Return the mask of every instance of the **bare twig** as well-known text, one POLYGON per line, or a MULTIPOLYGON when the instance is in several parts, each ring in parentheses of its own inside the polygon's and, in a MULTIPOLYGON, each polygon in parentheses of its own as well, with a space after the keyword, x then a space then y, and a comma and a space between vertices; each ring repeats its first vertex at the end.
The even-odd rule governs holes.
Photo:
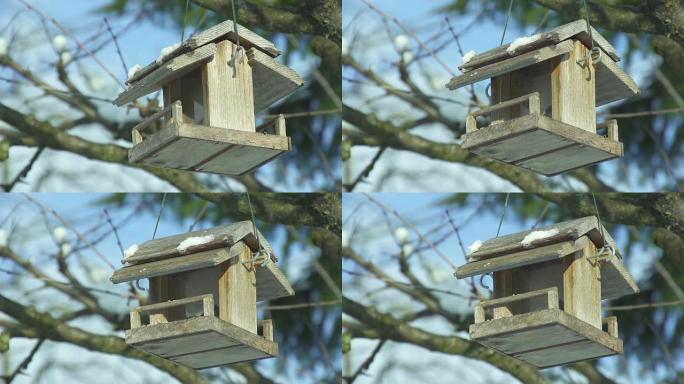
POLYGON ((28 175, 34 164, 42 153, 45 147, 40 147, 34 154, 27 164, 23 168, 15 177, 11 183, 1 186, 6 192, 10 192, 16 185, 20 181, 28 175))
POLYGON ((128 73, 128 68, 126 64, 116 36, 113 32, 107 18, 105 17, 104 19, 107 29, 111 36, 115 44, 116 49, 119 57, 124 68, 124 72, 127 77, 128 73))

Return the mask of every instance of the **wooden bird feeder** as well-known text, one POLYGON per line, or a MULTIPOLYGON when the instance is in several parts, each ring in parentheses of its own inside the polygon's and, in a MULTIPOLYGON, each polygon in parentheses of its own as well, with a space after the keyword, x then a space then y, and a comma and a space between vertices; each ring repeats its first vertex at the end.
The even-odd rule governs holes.
POLYGON ((459 279, 493 272, 494 298, 479 303, 475 308, 475 324, 470 325, 469 331, 471 339, 491 348, 539 367, 544 368, 623 353, 623 343, 618 337, 617 317, 602 318, 601 301, 639 292, 636 283, 621 261, 622 257, 613 239, 595 217, 591 216, 561 223, 547 227, 500 237, 483 242, 481 246, 468 255, 468 263, 460 267, 455 274, 459 279))
POLYGON ((135 253, 124 259, 125 266, 114 273, 110 280, 115 284, 149 278, 149 303, 130 311, 131 329, 126 332, 126 343, 136 348, 192 368, 200 369, 278 356, 278 345, 273 339, 273 325, 270 319, 257 321, 257 302, 293 295, 294 291, 286 278, 275 263, 277 261, 269 244, 261 234, 255 235, 253 224, 249 220, 224 226, 148 241, 140 246, 135 253))
POLYGON ((462 147, 474 153, 550 176, 623 156, 623 147, 618 138, 618 126, 614 119, 600 124, 596 123, 596 107, 637 94, 639 90, 634 81, 616 64, 620 59, 614 47, 592 27, 590 37, 585 20, 578 20, 545 33, 519 39, 511 43, 474 56, 460 67, 463 74, 452 79, 446 86, 452 90, 491 78, 491 96, 496 104, 469 114, 466 121, 466 133, 462 138, 462 147), (595 52, 591 56, 592 37, 595 52))
POLYGON ((282 115, 257 127, 255 114, 265 109, 303 85, 303 81, 295 71, 274 59, 281 53, 273 44, 251 31, 238 25, 239 45, 232 21, 226 21, 207 30, 194 35, 167 54, 134 74, 128 81, 128 88, 113 102, 120 107, 152 92, 163 90, 164 109, 150 116, 133 129, 133 148, 129 150, 128 161, 157 167, 232 175, 246 174, 292 148, 290 140, 286 135, 285 119, 282 115))

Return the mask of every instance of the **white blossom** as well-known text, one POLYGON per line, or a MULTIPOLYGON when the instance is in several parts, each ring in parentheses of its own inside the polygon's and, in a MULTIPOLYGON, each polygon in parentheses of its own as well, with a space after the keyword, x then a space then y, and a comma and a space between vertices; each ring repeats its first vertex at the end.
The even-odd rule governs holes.
POLYGON ((60 226, 53 229, 53 235, 55 239, 59 244, 64 243, 67 239, 67 230, 63 227, 60 226))
POLYGON ((408 63, 412 61, 414 57, 413 53, 412 52, 407 50, 402 53, 402 58, 403 62, 408 63))
POLYGON ((6 231, 2 229, 0 229, 0 247, 6 247, 8 244, 8 236, 6 231))
POLYGON ((65 51, 61 53, 60 58, 61 62, 66 65, 67 64, 72 61, 72 56, 70 52, 66 51, 65 51))
POLYGON ((67 255, 71 253, 72 251, 72 247, 70 243, 66 242, 61 244, 60 250, 63 255, 67 255))
POLYGON ((413 245, 410 243, 404 243, 402 247, 402 253, 405 255, 410 255, 413 253, 414 249, 413 245))
POLYGON ((4 38, 0 37, 0 56, 4 56, 7 55, 8 51, 8 46, 7 42, 4 38))
POLYGON ((67 40, 65 36, 61 35, 56 35, 53 39, 53 45, 57 51, 62 52, 66 51, 67 47, 67 40))
POLYGON ((408 37, 402 34, 400 34, 395 37, 394 43, 396 48, 400 51, 404 51, 408 49, 409 39, 408 37))
POLYGON ((394 232, 396 238, 399 243, 403 244, 409 241, 409 232, 407 228, 403 227, 399 227, 395 230, 395 234, 394 232))

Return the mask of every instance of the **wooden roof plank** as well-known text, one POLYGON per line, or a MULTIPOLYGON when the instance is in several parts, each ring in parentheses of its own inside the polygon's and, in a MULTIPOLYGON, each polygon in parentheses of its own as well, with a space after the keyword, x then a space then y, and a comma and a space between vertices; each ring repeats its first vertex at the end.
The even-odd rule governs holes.
POLYGON ((270 245, 263 235, 259 231, 259 244, 254 233, 254 227, 251 221, 242 221, 226 225, 203 230, 190 232, 148 241, 139 246, 138 250, 134 254, 122 261, 131 264, 147 263, 161 259, 179 256, 185 254, 201 252, 206 250, 229 247, 239 241, 243 241, 254 251, 259 250, 259 245, 272 255, 273 251, 270 245), (203 244, 188 248, 186 252, 181 252, 178 248, 181 242, 191 237, 207 237, 212 235, 214 240, 208 241, 203 244))
POLYGON ((596 87, 596 107, 601 106, 611 102, 624 99, 638 94, 640 91, 638 86, 631 77, 610 58, 603 58, 599 63, 595 65, 596 87))
POLYGON ((303 80, 296 71, 284 65, 260 51, 255 49, 249 49, 247 52, 247 57, 252 68, 252 74, 254 90, 254 104, 255 114, 267 108, 279 100, 289 95, 304 84, 303 80))
MULTIPOLYGON (((166 56, 162 65, 166 62, 182 54, 198 48, 224 37, 233 42, 237 42, 237 38, 234 31, 234 25, 231 20, 227 20, 192 36, 182 43, 175 49, 166 56)), ((272 57, 278 57, 282 52, 270 41, 262 37, 250 30, 238 24, 238 33, 240 37, 240 44, 247 49, 256 48, 272 57)), ((126 82, 130 84, 136 83, 161 66, 155 60, 139 71, 126 82)))
POLYGON ((495 62, 485 66, 473 70, 451 79, 447 85, 448 89, 452 90, 503 74, 507 73, 539 63, 558 56, 568 53, 573 49, 573 45, 571 41, 563 41, 556 45, 546 46, 536 50, 524 53, 500 62, 495 62))
MULTIPOLYGON (((509 52, 509 44, 494 48, 476 55, 466 63, 462 64, 459 68, 462 72, 467 72, 483 66, 515 56, 550 45, 557 44, 563 41, 574 37, 581 41, 587 46, 591 46, 591 41, 587 32, 586 23, 584 20, 576 20, 576 21, 560 26, 552 30, 528 37, 529 42, 524 44, 519 44, 514 51, 509 52)), ((621 60, 616 49, 600 34, 592 27, 592 36, 595 44, 599 47, 609 56, 615 61, 621 60)))
POLYGON ((114 100, 115 105, 120 106, 133 101, 140 97, 144 96, 163 87, 163 85, 186 74, 204 62, 211 59, 214 55, 216 51, 216 44, 211 43, 196 50, 185 53, 166 62, 140 81, 131 85, 114 100))

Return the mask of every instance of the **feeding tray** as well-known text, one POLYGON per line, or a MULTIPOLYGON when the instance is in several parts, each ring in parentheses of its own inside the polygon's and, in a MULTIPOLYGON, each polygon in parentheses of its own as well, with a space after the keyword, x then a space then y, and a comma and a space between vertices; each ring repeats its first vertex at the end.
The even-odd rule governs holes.
POLYGON ((176 306, 190 303, 194 300, 202 300, 209 301, 204 305, 210 308, 201 316, 179 321, 146 325, 139 325, 126 332, 126 342, 133 347, 195 369, 202 369, 251 361, 278 356, 278 346, 273 340, 272 330, 267 330, 265 336, 263 323, 261 329, 261 334, 255 334, 218 318, 213 313, 213 303, 211 294, 196 298, 191 298, 179 304, 180 300, 164 303, 155 307, 150 306, 137 308, 134 313, 149 312, 156 310, 166 309, 176 306))
POLYGON ((195 123, 183 121, 182 103, 178 100, 168 108, 134 128, 134 146, 129 152, 129 161, 157 167, 231 175, 240 175, 248 173, 291 149, 291 142, 285 131, 285 120, 282 115, 262 126, 256 132, 252 132, 200 125, 195 123), (142 131, 148 127, 153 126, 156 121, 163 127, 155 133, 144 139, 142 131), (272 126, 277 134, 270 134, 261 132, 272 126))
POLYGON ((618 129, 616 120, 609 120, 604 124, 608 135, 604 137, 548 117, 539 113, 539 94, 535 93, 492 107, 483 109, 470 115, 467 122, 467 132, 462 138, 462 147, 480 155, 525 168, 547 176, 554 176, 571 170, 588 166, 604 161, 623 156, 623 144, 618 141, 618 129), (522 102, 530 104, 528 110, 537 112, 510 120, 500 121, 483 128, 477 128, 477 117, 522 102))
POLYGON ((547 176, 551 176, 623 156, 624 152, 618 136, 618 126, 615 120, 596 123, 596 107, 637 94, 639 90, 633 79, 616 64, 620 59, 614 47, 593 28, 590 34, 585 21, 579 20, 544 33, 518 39, 512 43, 475 55, 460 67, 463 74, 451 79, 446 87, 452 90, 491 78, 492 106, 469 113, 466 123, 466 133, 462 137, 462 147, 476 154, 530 170, 547 176), (595 50, 594 59, 588 59, 591 45, 595 50), (599 131, 605 128, 605 134, 599 131))
POLYGON ((230 175, 241 175, 249 173, 283 153, 291 150, 291 141, 286 135, 285 119, 283 115, 257 126, 257 114, 300 88, 305 83, 294 70, 280 63, 275 58, 281 53, 272 43, 238 24, 239 39, 234 32, 235 24, 228 20, 193 36, 168 52, 163 52, 157 60, 134 73, 128 78, 128 88, 117 97, 113 104, 121 106, 156 91, 163 90, 164 109, 146 118, 133 129, 133 147, 129 151, 129 162, 156 167, 230 175))
POLYGON ((622 256, 614 240, 594 215, 531 230, 494 238, 478 244, 467 257, 468 262, 458 268, 455 274, 459 279, 489 273, 493 274, 494 298, 476 304, 474 314, 475 321, 469 329, 471 339, 486 346, 539 367, 544 368, 623 353, 623 345, 618 336, 618 326, 616 317, 602 317, 601 301, 639 292, 639 288, 621 261, 622 256))
MULTIPOLYGON (((553 289, 512 296, 506 300, 499 300, 495 305, 501 305, 530 298, 535 296, 548 294, 551 298, 548 309, 505 317, 496 317, 491 320, 484 320, 484 317, 476 318, 476 323, 471 325, 469 330, 471 339, 477 342, 540 368, 546 368, 623 353, 623 343, 617 336, 617 321, 615 317, 605 318, 606 331, 597 328, 558 309, 558 298, 557 289, 553 289)), ((484 313, 484 307, 493 307, 495 300, 481 302, 476 310, 484 313)))

